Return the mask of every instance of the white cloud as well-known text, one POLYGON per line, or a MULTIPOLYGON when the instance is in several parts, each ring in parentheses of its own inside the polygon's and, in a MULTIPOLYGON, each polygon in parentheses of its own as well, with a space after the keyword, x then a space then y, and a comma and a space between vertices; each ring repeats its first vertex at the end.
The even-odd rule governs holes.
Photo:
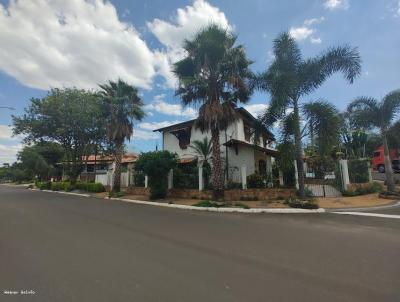
POLYGON ((133 135, 132 136, 132 140, 154 140, 159 138, 160 136, 158 133, 150 131, 147 131, 139 129, 134 129, 133 135))
POLYGON ((156 72, 154 55, 132 25, 120 21, 115 8, 110 2, 101 0, 84 1, 78 0, 62 0, 44 1, 21 0, 19 1, 10 1, 8 8, 0 4, 0 69, 26 86, 42 89, 48 89, 49 87, 74 86, 86 88, 92 88, 110 79, 121 78, 134 85, 144 88, 151 88, 152 79, 156 72))
POLYGON ((150 131, 157 129, 170 126, 179 123, 183 121, 174 120, 176 121, 170 121, 152 122, 143 122, 139 124, 138 125, 139 128, 147 130, 152 130, 150 131))
POLYGON ((224 13, 220 11, 217 7, 212 6, 207 2, 203 0, 194 0, 194 2, 184 8, 180 8, 176 11, 176 15, 168 21, 157 19, 147 23, 147 27, 156 37, 165 48, 155 52, 156 60, 156 65, 158 69, 158 73, 165 77, 166 81, 166 86, 171 87, 175 87, 176 83, 176 79, 170 69, 170 65, 179 60, 184 56, 184 52, 182 48, 182 44, 185 39, 190 39, 199 30, 212 23, 216 24, 231 31, 232 27, 229 23, 224 13))
POLYGON ((289 30, 289 34, 295 39, 299 41, 309 40, 311 43, 316 44, 320 44, 322 41, 320 37, 315 36, 316 32, 317 32, 315 28, 312 26, 320 23, 324 21, 326 19, 323 17, 321 17, 319 18, 306 19, 301 26, 297 27, 291 27, 289 30))
POLYGON ((289 34, 295 39, 301 41, 306 39, 310 37, 315 31, 315 30, 305 26, 300 26, 302 27, 291 27, 289 31, 289 34))
POLYGON ((11 164, 17 160, 17 156, 16 158, 17 153, 21 150, 23 146, 20 144, 12 145, 0 144, 0 164, 7 163, 11 164))
POLYGON ((261 114, 265 112, 265 111, 268 107, 268 105, 266 104, 253 104, 249 105, 244 105, 243 107, 248 111, 255 117, 257 117, 261 114))
POLYGON ((161 95, 156 95, 153 102, 149 104, 144 106, 144 110, 147 111, 154 111, 162 114, 174 116, 178 116, 190 118, 195 118, 197 115, 197 111, 194 109, 190 107, 184 107, 180 104, 172 104, 168 103, 164 100, 165 96, 165 94, 159 94, 161 95))
POLYGON ((0 139, 5 140, 14 140, 18 139, 16 137, 12 137, 12 128, 10 126, 6 125, 0 125, 0 139))
POLYGON ((324 7, 327 9, 331 10, 342 9, 346 10, 349 8, 350 4, 349 5, 349 0, 326 0, 324 3, 324 7))

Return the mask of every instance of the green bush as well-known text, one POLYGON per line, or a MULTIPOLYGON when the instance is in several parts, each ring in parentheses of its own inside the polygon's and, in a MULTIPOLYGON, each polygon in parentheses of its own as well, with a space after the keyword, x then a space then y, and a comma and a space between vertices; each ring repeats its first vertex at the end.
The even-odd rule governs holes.
POLYGON ((105 187, 100 183, 84 182, 77 182, 75 186, 75 188, 79 190, 91 192, 96 193, 103 192, 105 191, 105 187))
POLYGON ((203 200, 195 204, 194 205, 194 206, 201 207, 215 207, 217 208, 225 205, 226 204, 222 204, 222 205, 218 203, 212 202, 208 200, 203 200))
POLYGON ((315 201, 317 200, 301 200, 293 198, 290 198, 285 201, 285 202, 288 206, 292 208, 311 209, 318 209, 319 207, 317 202, 315 201))
POLYGON ((364 195, 381 192, 383 191, 383 187, 380 183, 376 182, 373 182, 368 185, 369 186, 364 187, 360 187, 355 189, 356 190, 350 190, 344 191, 342 192, 343 196, 349 196, 347 197, 355 196, 364 195))
POLYGON ((69 182, 52 182, 50 186, 50 189, 54 191, 64 191, 68 192, 73 190, 76 187, 69 182))
POLYGON ((35 183, 36 187, 41 190, 49 190, 51 187, 51 182, 47 181, 43 182, 38 181, 36 182, 35 183))
POLYGON ((135 164, 136 169, 143 171, 146 176, 147 174, 149 178, 150 194, 150 198, 153 199, 165 198, 167 191, 167 177, 170 170, 176 167, 177 163, 177 155, 168 151, 156 151, 152 152, 141 153, 141 154, 135 164))
POLYGON ((265 178, 263 175, 256 173, 252 174, 247 176, 247 184, 248 188, 265 188, 265 178))
POLYGON ((351 183, 367 183, 369 180, 368 165, 369 161, 364 159, 354 159, 348 161, 349 178, 351 183))

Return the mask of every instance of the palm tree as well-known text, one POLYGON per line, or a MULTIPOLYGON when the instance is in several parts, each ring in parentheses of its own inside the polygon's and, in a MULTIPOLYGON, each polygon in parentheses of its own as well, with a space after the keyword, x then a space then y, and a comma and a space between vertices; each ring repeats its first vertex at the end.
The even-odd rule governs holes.
POLYGON ((300 118, 300 104, 301 98, 311 93, 321 86, 327 79, 331 75, 336 72, 342 72, 347 80, 351 83, 361 73, 361 60, 357 49, 348 46, 332 48, 317 57, 309 59, 303 59, 301 52, 295 40, 287 33, 283 33, 274 40, 274 51, 275 59, 269 67, 267 71, 261 74, 256 81, 256 86, 260 89, 270 92, 271 96, 270 105, 264 116, 263 121, 266 125, 271 125, 278 120, 284 118, 288 108, 292 109, 293 115, 294 136, 299 184, 299 194, 301 199, 305 197, 304 182, 303 152, 301 139, 300 118))
POLYGON ((108 138, 114 146, 115 167, 113 185, 113 191, 120 192, 121 164, 124 148, 124 143, 125 139, 131 140, 130 139, 133 133, 133 129, 134 121, 140 121, 145 115, 141 107, 143 106, 143 102, 138 95, 138 89, 119 79, 117 82, 110 81, 106 84, 98 86, 102 89, 101 94, 104 99, 104 103, 108 114, 108 120, 106 125, 108 138))
POLYGON ((351 118, 355 125, 365 129, 378 128, 381 136, 384 148, 384 159, 387 188, 389 192, 395 192, 395 186, 391 161, 389 154, 389 150, 387 137, 393 121, 399 111, 400 113, 400 88, 399 90, 395 90, 386 95, 380 102, 374 98, 368 97, 360 97, 355 99, 348 107, 348 111, 350 114, 351 118))
POLYGON ((193 39, 185 41, 183 47, 186 52, 186 57, 174 64, 173 72, 179 78, 179 85, 175 95, 180 96, 184 105, 200 105, 198 117, 195 124, 202 131, 211 131, 212 149, 213 177, 214 198, 219 199, 223 197, 224 183, 223 178, 219 134, 238 118, 236 106, 238 102, 246 103, 249 99, 251 92, 248 86, 248 81, 252 74, 249 67, 252 62, 246 58, 244 47, 240 45, 235 46, 236 36, 216 25, 210 25, 197 33, 193 39))
POLYGON ((197 155, 200 158, 205 162, 203 163, 208 163, 208 159, 210 158, 212 151, 212 145, 211 140, 208 139, 208 137, 204 137, 202 141, 201 140, 197 140, 193 141, 191 145, 189 146, 197 155))
POLYGON ((308 135, 310 139, 310 145, 318 150, 318 153, 323 156, 329 154, 333 148, 339 141, 341 121, 339 113, 335 106, 322 100, 311 102, 303 105, 302 111, 308 130, 308 135))

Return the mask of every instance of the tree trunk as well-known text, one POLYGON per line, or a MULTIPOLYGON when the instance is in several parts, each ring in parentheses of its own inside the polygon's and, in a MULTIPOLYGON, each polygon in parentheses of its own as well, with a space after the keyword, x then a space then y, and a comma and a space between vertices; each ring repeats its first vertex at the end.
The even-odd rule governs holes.
POLYGON ((299 197, 302 199, 306 198, 305 197, 305 182, 304 173, 303 156, 303 152, 301 139, 300 122, 299 113, 299 109, 297 100, 295 101, 294 102, 294 127, 295 149, 295 154, 297 165, 298 176, 299 188, 299 197))
POLYGON ((213 165, 213 196, 215 200, 219 200, 223 198, 224 194, 224 185, 222 175, 221 159, 220 148, 219 134, 219 130, 215 128, 211 130, 212 142, 212 149, 213 159, 212 157, 213 165))
POLYGON ((120 192, 121 171, 121 164, 123 152, 123 144, 122 142, 118 142, 116 145, 115 156, 115 168, 114 172, 113 189, 114 192, 120 192))
POLYGON ((382 134, 384 149, 384 157, 385 173, 386 179, 387 191, 391 192, 395 192, 395 186, 393 172, 389 149, 388 146, 386 134, 383 130, 382 134))

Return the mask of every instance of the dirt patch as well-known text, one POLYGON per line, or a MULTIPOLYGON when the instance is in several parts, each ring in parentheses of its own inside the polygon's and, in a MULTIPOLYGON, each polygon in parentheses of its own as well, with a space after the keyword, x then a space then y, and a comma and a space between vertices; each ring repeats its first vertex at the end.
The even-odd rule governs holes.
POLYGON ((379 198, 379 193, 370 194, 366 195, 350 197, 326 198, 317 198, 318 203, 321 208, 341 208, 364 207, 368 207, 385 205, 393 203, 393 201, 379 198))

